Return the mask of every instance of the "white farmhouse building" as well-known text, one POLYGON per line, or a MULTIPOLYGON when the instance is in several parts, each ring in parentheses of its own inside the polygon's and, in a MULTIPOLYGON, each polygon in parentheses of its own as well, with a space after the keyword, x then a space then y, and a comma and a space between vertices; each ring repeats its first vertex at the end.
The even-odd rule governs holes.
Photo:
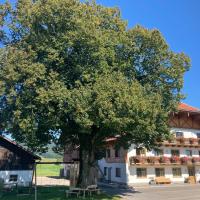
POLYGON ((142 183, 148 183, 152 180, 154 180, 158 177, 164 177, 173 182, 188 182, 192 183, 200 181, 200 110, 183 103, 179 105, 178 113, 172 113, 169 118, 169 124, 172 134, 174 134, 174 139, 162 143, 158 150, 146 151, 146 149, 137 149, 133 143, 127 151, 122 148, 116 151, 113 147, 115 141, 115 137, 108 140, 108 147, 106 151, 106 157, 98 162, 105 178, 109 181, 129 184, 142 183))

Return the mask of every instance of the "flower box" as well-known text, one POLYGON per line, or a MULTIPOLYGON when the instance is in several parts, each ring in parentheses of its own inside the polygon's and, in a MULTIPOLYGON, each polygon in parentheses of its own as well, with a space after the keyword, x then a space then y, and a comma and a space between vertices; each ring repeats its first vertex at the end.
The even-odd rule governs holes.
POLYGON ((180 163, 180 157, 176 156, 172 156, 171 159, 171 163, 175 163, 176 164, 180 163))
POLYGON ((159 164, 159 157, 148 157, 147 160, 148 163, 153 164, 159 164))
POLYGON ((165 164, 169 164, 170 162, 170 158, 165 156, 161 156, 159 160, 161 164, 162 163, 165 164))
POLYGON ((192 160, 188 157, 182 157, 181 159, 181 163, 184 164, 191 164, 192 162, 192 160))
POLYGON ((193 157, 192 160, 193 163, 199 163, 200 165, 200 157, 193 157))
POLYGON ((130 163, 133 164, 145 164, 147 161, 146 157, 138 156, 134 156, 136 157, 131 157, 130 159, 130 163))
POLYGON ((153 164, 155 163, 155 157, 148 157, 147 160, 148 163, 153 164))
POLYGON ((189 138, 189 143, 192 144, 197 144, 198 140, 195 138, 189 138))

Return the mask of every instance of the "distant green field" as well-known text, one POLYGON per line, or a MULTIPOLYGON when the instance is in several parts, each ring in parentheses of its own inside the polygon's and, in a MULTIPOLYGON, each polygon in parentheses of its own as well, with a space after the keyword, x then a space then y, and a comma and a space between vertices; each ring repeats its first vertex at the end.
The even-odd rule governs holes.
MULTIPOLYGON (((60 164, 56 165, 58 164, 37 164, 37 176, 59 176, 60 170, 62 168, 64 167, 60 164)), ((59 161, 58 162, 62 160, 53 159, 49 159, 43 158, 41 162, 55 162, 59 161)))

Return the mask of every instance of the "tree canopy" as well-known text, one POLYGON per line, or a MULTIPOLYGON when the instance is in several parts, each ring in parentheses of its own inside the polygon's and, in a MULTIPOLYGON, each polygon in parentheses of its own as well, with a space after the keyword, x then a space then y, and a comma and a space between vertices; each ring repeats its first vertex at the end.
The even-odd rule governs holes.
MULTIPOLYGON (((0 38, 3 45, 0 51, 0 61, 1 129, 12 133, 12 137, 25 144, 34 151, 45 151, 47 144, 53 141, 59 146, 70 144, 80 146, 80 152, 90 155, 91 159, 95 160, 95 153, 104 147, 106 138, 113 136, 120 135, 119 144, 126 147, 132 143, 141 144, 151 149, 157 139, 161 140, 169 136, 167 121, 169 112, 176 109, 177 104, 183 97, 181 91, 183 84, 183 76, 190 66, 190 59, 183 53, 176 53, 171 50, 160 32, 156 29, 150 30, 138 25, 131 29, 127 29, 127 24, 121 17, 119 9, 106 7, 98 5, 93 1, 84 3, 77 0, 18 0, 15 7, 8 4, 0 5, 0 16, 2 29, 0 38)), ((85 159, 89 164, 93 161, 85 159)))

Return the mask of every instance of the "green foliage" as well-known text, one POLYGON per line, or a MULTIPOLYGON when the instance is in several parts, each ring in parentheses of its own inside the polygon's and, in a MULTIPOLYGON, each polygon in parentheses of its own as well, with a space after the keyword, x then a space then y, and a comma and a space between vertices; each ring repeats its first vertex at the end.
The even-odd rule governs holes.
POLYGON ((181 90, 183 83, 183 75, 189 69, 190 63, 189 58, 182 53, 180 54, 172 52, 158 30, 148 30, 140 26, 127 30, 126 22, 122 20, 118 8, 108 8, 98 5, 94 2, 90 3, 81 3, 77 0, 39 0, 34 2, 30 0, 18 0, 16 8, 1 6, 0 12, 10 20, 4 20, 4 25, 10 30, 3 33, 4 48, 0 50, 1 118, 2 128, 12 132, 13 138, 24 143, 35 151, 46 151, 47 144, 53 141, 57 144, 58 149, 69 143, 87 150, 97 152, 103 148, 104 141, 107 137, 120 135, 119 144, 127 147, 131 143, 142 144, 150 149, 156 140, 165 138, 169 135, 167 124, 168 113, 176 108, 177 104, 183 96, 181 90))

